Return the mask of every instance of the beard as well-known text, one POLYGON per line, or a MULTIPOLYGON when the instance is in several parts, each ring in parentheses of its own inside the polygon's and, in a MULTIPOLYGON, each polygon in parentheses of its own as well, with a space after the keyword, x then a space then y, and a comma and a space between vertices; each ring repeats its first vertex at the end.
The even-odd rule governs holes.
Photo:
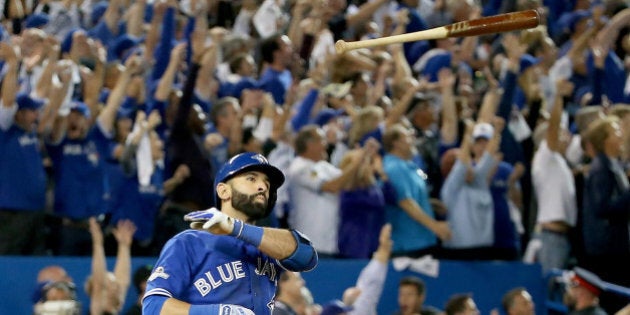
POLYGON ((246 194, 240 192, 232 186, 232 195, 231 202, 232 208, 236 209, 248 216, 249 220, 256 220, 264 218, 267 210, 268 201, 263 192, 250 195, 246 194), (264 202, 259 201, 256 199, 259 195, 265 197, 264 202))

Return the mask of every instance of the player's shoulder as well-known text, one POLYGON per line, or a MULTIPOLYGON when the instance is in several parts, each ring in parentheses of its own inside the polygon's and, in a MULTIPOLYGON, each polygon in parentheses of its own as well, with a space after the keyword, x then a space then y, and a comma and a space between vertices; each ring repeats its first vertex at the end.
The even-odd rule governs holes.
POLYGON ((210 233, 206 231, 190 229, 187 229, 177 234, 170 239, 168 243, 179 244, 184 244, 190 246, 199 243, 204 243, 213 242, 217 236, 210 233))

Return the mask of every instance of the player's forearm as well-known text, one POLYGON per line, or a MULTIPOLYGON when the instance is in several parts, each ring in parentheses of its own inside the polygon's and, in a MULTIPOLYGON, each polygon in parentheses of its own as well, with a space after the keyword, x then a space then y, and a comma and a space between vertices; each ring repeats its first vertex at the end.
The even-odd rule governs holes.
POLYGON ((263 237, 259 247, 262 252, 275 259, 281 260, 290 256, 295 250, 297 246, 297 243, 290 231, 281 229, 268 228, 264 228, 263 237))

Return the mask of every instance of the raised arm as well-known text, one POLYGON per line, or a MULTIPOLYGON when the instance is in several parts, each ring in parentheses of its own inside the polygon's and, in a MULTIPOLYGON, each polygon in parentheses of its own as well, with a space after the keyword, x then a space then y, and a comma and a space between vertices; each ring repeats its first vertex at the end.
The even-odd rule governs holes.
POLYGON ((442 97, 442 105, 440 134, 441 142, 445 144, 452 144, 457 141, 458 133, 458 118, 454 95, 454 91, 453 91, 456 79, 455 76, 449 68, 443 68, 438 73, 438 85, 439 85, 442 97))
POLYGON ((63 115, 59 115, 59 110, 62 106, 71 83, 71 65, 65 62, 56 66, 55 75, 59 77, 59 82, 56 82, 49 86, 48 97, 49 103, 45 108, 42 115, 41 122, 38 127, 38 133, 52 143, 57 143, 61 140, 65 133, 65 123, 66 117, 63 115))
POLYGON ((170 59, 167 67, 161 78, 159 80, 158 86, 154 94, 155 100, 160 101, 167 101, 172 89, 175 79, 175 77, 179 67, 184 60, 184 56, 186 49, 186 43, 181 43, 176 45, 171 52, 170 59))
POLYGON ((116 227, 113 231, 118 246, 117 251, 116 261, 114 269, 114 273, 119 289, 119 304, 121 308, 125 304, 125 300, 131 280, 131 247, 133 240, 133 235, 136 230, 135 224, 129 220, 122 220, 118 222, 116 227))
POLYGON ((546 136, 547 145, 551 151, 559 152, 560 148, 560 126, 564 105, 564 97, 571 94, 573 88, 573 84, 566 80, 560 80, 554 84, 556 84, 556 92, 553 107, 551 110, 546 136))
POLYGON ((619 32, 622 28, 630 25, 630 8, 627 8, 614 15, 607 25, 601 30, 597 33, 596 37, 596 41, 603 47, 612 48, 613 42, 617 37, 619 32))
POLYGON ((385 224, 381 229, 379 237, 379 245, 367 266, 363 268, 357 280, 356 286, 361 292, 357 299, 352 303, 353 309, 348 315, 377 315, 377 306, 381 296, 387 275, 388 264, 392 249, 391 228, 391 224, 385 224))
POLYGON ((364 147, 360 149, 360 153, 348 163, 347 167, 342 170, 342 174, 334 179, 323 183, 320 187, 320 190, 324 192, 337 193, 349 184, 351 180, 355 178, 359 169, 367 163, 371 163, 371 158, 376 155, 379 147, 380 146, 377 141, 373 139, 370 139, 365 143, 364 147))
POLYGON ((19 59, 18 55, 13 47, 7 43, 3 42, 0 42, 0 60, 4 61, 6 65, 6 73, 2 81, 2 88, 1 95, 2 105, 6 107, 10 107, 14 105, 18 89, 18 65, 19 59))
POLYGON ((132 56, 125 62, 125 70, 121 73, 116 85, 108 97, 105 108, 100 113, 97 120, 103 130, 104 131, 111 134, 118 109, 122 103, 125 95, 126 90, 130 83, 132 78, 132 75, 136 73, 140 67, 140 57, 136 56, 132 56))
POLYGON ((106 263, 104 247, 103 243, 104 241, 101 227, 94 217, 89 218, 89 228, 92 239, 92 260, 91 281, 87 290, 90 298, 90 314, 101 314, 103 311, 105 306, 102 299, 104 291, 106 287, 107 268, 106 263))
POLYGON ((348 27, 352 27, 364 22, 371 20, 371 16, 384 4, 390 0, 375 0, 373 1, 369 1, 360 6, 358 11, 355 13, 350 15, 346 15, 346 22, 348 27))

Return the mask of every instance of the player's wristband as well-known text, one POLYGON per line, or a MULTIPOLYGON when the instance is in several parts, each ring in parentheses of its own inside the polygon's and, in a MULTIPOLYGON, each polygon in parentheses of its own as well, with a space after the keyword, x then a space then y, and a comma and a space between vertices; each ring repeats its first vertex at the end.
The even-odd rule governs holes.
POLYGON ((263 228, 256 226, 243 223, 241 220, 236 220, 235 218, 234 222, 234 226, 233 230, 230 235, 234 236, 239 239, 251 244, 257 247, 260 245, 262 239, 263 233, 263 228))

